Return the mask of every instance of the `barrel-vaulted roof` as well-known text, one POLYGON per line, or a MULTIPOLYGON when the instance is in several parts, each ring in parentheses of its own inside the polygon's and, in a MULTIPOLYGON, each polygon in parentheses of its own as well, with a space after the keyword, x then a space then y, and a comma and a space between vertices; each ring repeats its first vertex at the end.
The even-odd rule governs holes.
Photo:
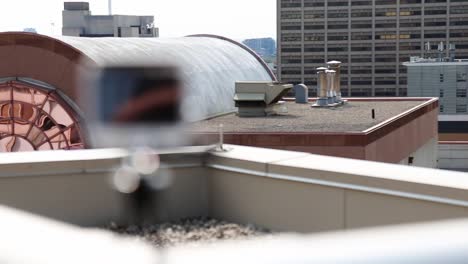
POLYGON ((202 116, 206 117, 234 110, 234 104, 232 98, 234 94, 234 86, 236 81, 248 81, 275 80, 274 76, 262 59, 244 45, 222 37, 209 35, 200 35, 177 38, 92 38, 60 37, 54 38, 37 34, 17 32, 0 33, 0 78, 15 77, 25 77, 44 82, 60 90, 73 100, 77 98, 80 88, 78 82, 80 68, 87 67, 82 63, 85 59, 98 66, 103 65, 135 62, 142 61, 159 64, 168 62, 173 63, 180 67, 182 76, 188 92, 185 104, 202 116))

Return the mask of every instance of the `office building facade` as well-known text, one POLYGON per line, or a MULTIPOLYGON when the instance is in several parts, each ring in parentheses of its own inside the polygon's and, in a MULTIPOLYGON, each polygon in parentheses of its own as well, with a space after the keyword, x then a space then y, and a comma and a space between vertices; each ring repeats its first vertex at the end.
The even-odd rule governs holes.
POLYGON ((407 78, 406 67, 401 64, 410 60, 411 56, 430 57, 432 52, 436 56, 438 43, 443 42, 446 46, 450 43, 457 47, 457 58, 468 58, 468 1, 464 0, 277 0, 278 58, 278 77, 282 82, 303 83, 309 86, 311 95, 316 95, 316 68, 324 65, 327 61, 336 60, 343 62, 341 86, 343 96, 407 96, 407 78), (430 42, 432 51, 424 51, 425 42, 430 42))
MULTIPOLYGON (((468 140, 468 60, 440 61, 436 59, 430 59, 412 58, 412 61, 403 64, 408 68, 408 96, 415 97, 439 97, 439 120, 438 125, 439 141, 451 141, 450 146, 444 147, 444 151, 452 149, 453 142, 462 142, 468 140)), ((459 147, 454 148, 459 149, 459 147)))
POLYGON ((468 111, 468 99, 467 95, 468 87, 468 60, 448 62, 440 62, 433 60, 422 60, 404 63, 408 68, 407 76, 408 80, 408 96, 415 97, 439 97, 439 106, 441 115, 450 115, 455 114, 467 115, 468 111))

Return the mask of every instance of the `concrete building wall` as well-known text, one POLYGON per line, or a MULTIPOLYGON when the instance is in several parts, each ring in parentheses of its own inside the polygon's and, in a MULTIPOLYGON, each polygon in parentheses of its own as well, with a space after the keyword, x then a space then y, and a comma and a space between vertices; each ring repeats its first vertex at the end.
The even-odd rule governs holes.
POLYGON ((84 33, 84 28, 80 27, 68 27, 66 28, 62 28, 62 35, 69 36, 79 37, 83 35, 84 33))
POLYGON ((413 165, 417 166, 435 168, 437 167, 437 147, 438 135, 437 120, 438 110, 434 109, 425 115, 421 116, 402 126, 390 133, 366 146, 365 145, 366 160, 396 163, 401 163, 401 161, 408 160, 409 157, 413 157, 413 165))
POLYGON ((463 171, 468 172, 468 142, 453 142, 451 143, 447 142, 443 142, 438 145, 439 150, 438 151, 439 155, 438 156, 439 168, 444 169, 463 171))
POLYGON ((399 164, 405 165, 409 165, 419 167, 438 168, 438 138, 433 138, 424 145, 419 148, 419 149, 412 153, 406 158, 402 160, 399 164))
POLYGON ((419 97, 424 97, 428 96, 435 97, 439 97, 441 114, 466 114, 468 110, 468 99, 467 95, 468 91, 468 62, 444 62, 422 63, 406 63, 408 70, 408 96, 419 97))
POLYGON ((87 21, 86 17, 91 15, 91 12, 88 10, 73 10, 75 11, 64 10, 63 12, 62 10, 63 24, 63 28, 67 28, 72 27, 72 28, 77 27, 87 28, 87 21))
POLYGON ((114 34, 115 22, 115 18, 112 16, 87 16, 86 18, 87 22, 87 26, 84 30, 86 36, 91 35, 102 35, 117 36, 114 34))
POLYGON ((121 37, 137 37, 139 36, 138 29, 139 28, 129 27, 123 27, 119 29, 121 33, 121 37))
POLYGON ((437 49, 436 45, 441 41, 446 44, 453 43, 457 46, 457 58, 468 58, 468 36, 465 31, 468 24, 468 2, 464 1, 392 0, 387 1, 375 0, 360 1, 348 0, 277 0, 278 76, 282 82, 303 83, 312 88, 309 94, 316 96, 316 68, 331 60, 342 60, 342 96, 406 96, 407 77, 405 67, 400 64, 409 60, 410 56, 424 56, 424 42, 431 42, 433 50, 437 49))

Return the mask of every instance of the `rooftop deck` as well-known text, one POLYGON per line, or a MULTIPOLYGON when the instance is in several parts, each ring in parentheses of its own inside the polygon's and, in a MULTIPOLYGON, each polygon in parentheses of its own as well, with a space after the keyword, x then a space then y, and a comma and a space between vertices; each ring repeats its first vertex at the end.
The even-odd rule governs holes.
POLYGON ((213 132, 218 131, 220 124, 223 124, 224 131, 229 132, 361 132, 415 107, 421 104, 421 101, 353 101, 341 107, 331 108, 311 108, 311 104, 297 104, 293 102, 285 102, 288 113, 265 117, 254 117, 250 118, 240 117, 234 113, 202 121, 194 124, 193 130, 197 132, 213 132), (375 109, 375 119, 372 118, 372 109, 375 109))

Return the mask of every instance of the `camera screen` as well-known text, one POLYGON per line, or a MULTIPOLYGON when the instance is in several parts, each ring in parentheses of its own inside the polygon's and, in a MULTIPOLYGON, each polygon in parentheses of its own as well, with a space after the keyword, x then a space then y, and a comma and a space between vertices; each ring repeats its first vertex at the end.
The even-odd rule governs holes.
POLYGON ((112 67, 103 69, 96 88, 97 102, 96 101, 97 111, 96 116, 99 122, 103 123, 130 124, 137 123, 151 125, 162 123, 166 124, 179 122, 181 118, 180 114, 181 96, 181 83, 174 68, 166 67, 147 68, 141 67, 112 67))

